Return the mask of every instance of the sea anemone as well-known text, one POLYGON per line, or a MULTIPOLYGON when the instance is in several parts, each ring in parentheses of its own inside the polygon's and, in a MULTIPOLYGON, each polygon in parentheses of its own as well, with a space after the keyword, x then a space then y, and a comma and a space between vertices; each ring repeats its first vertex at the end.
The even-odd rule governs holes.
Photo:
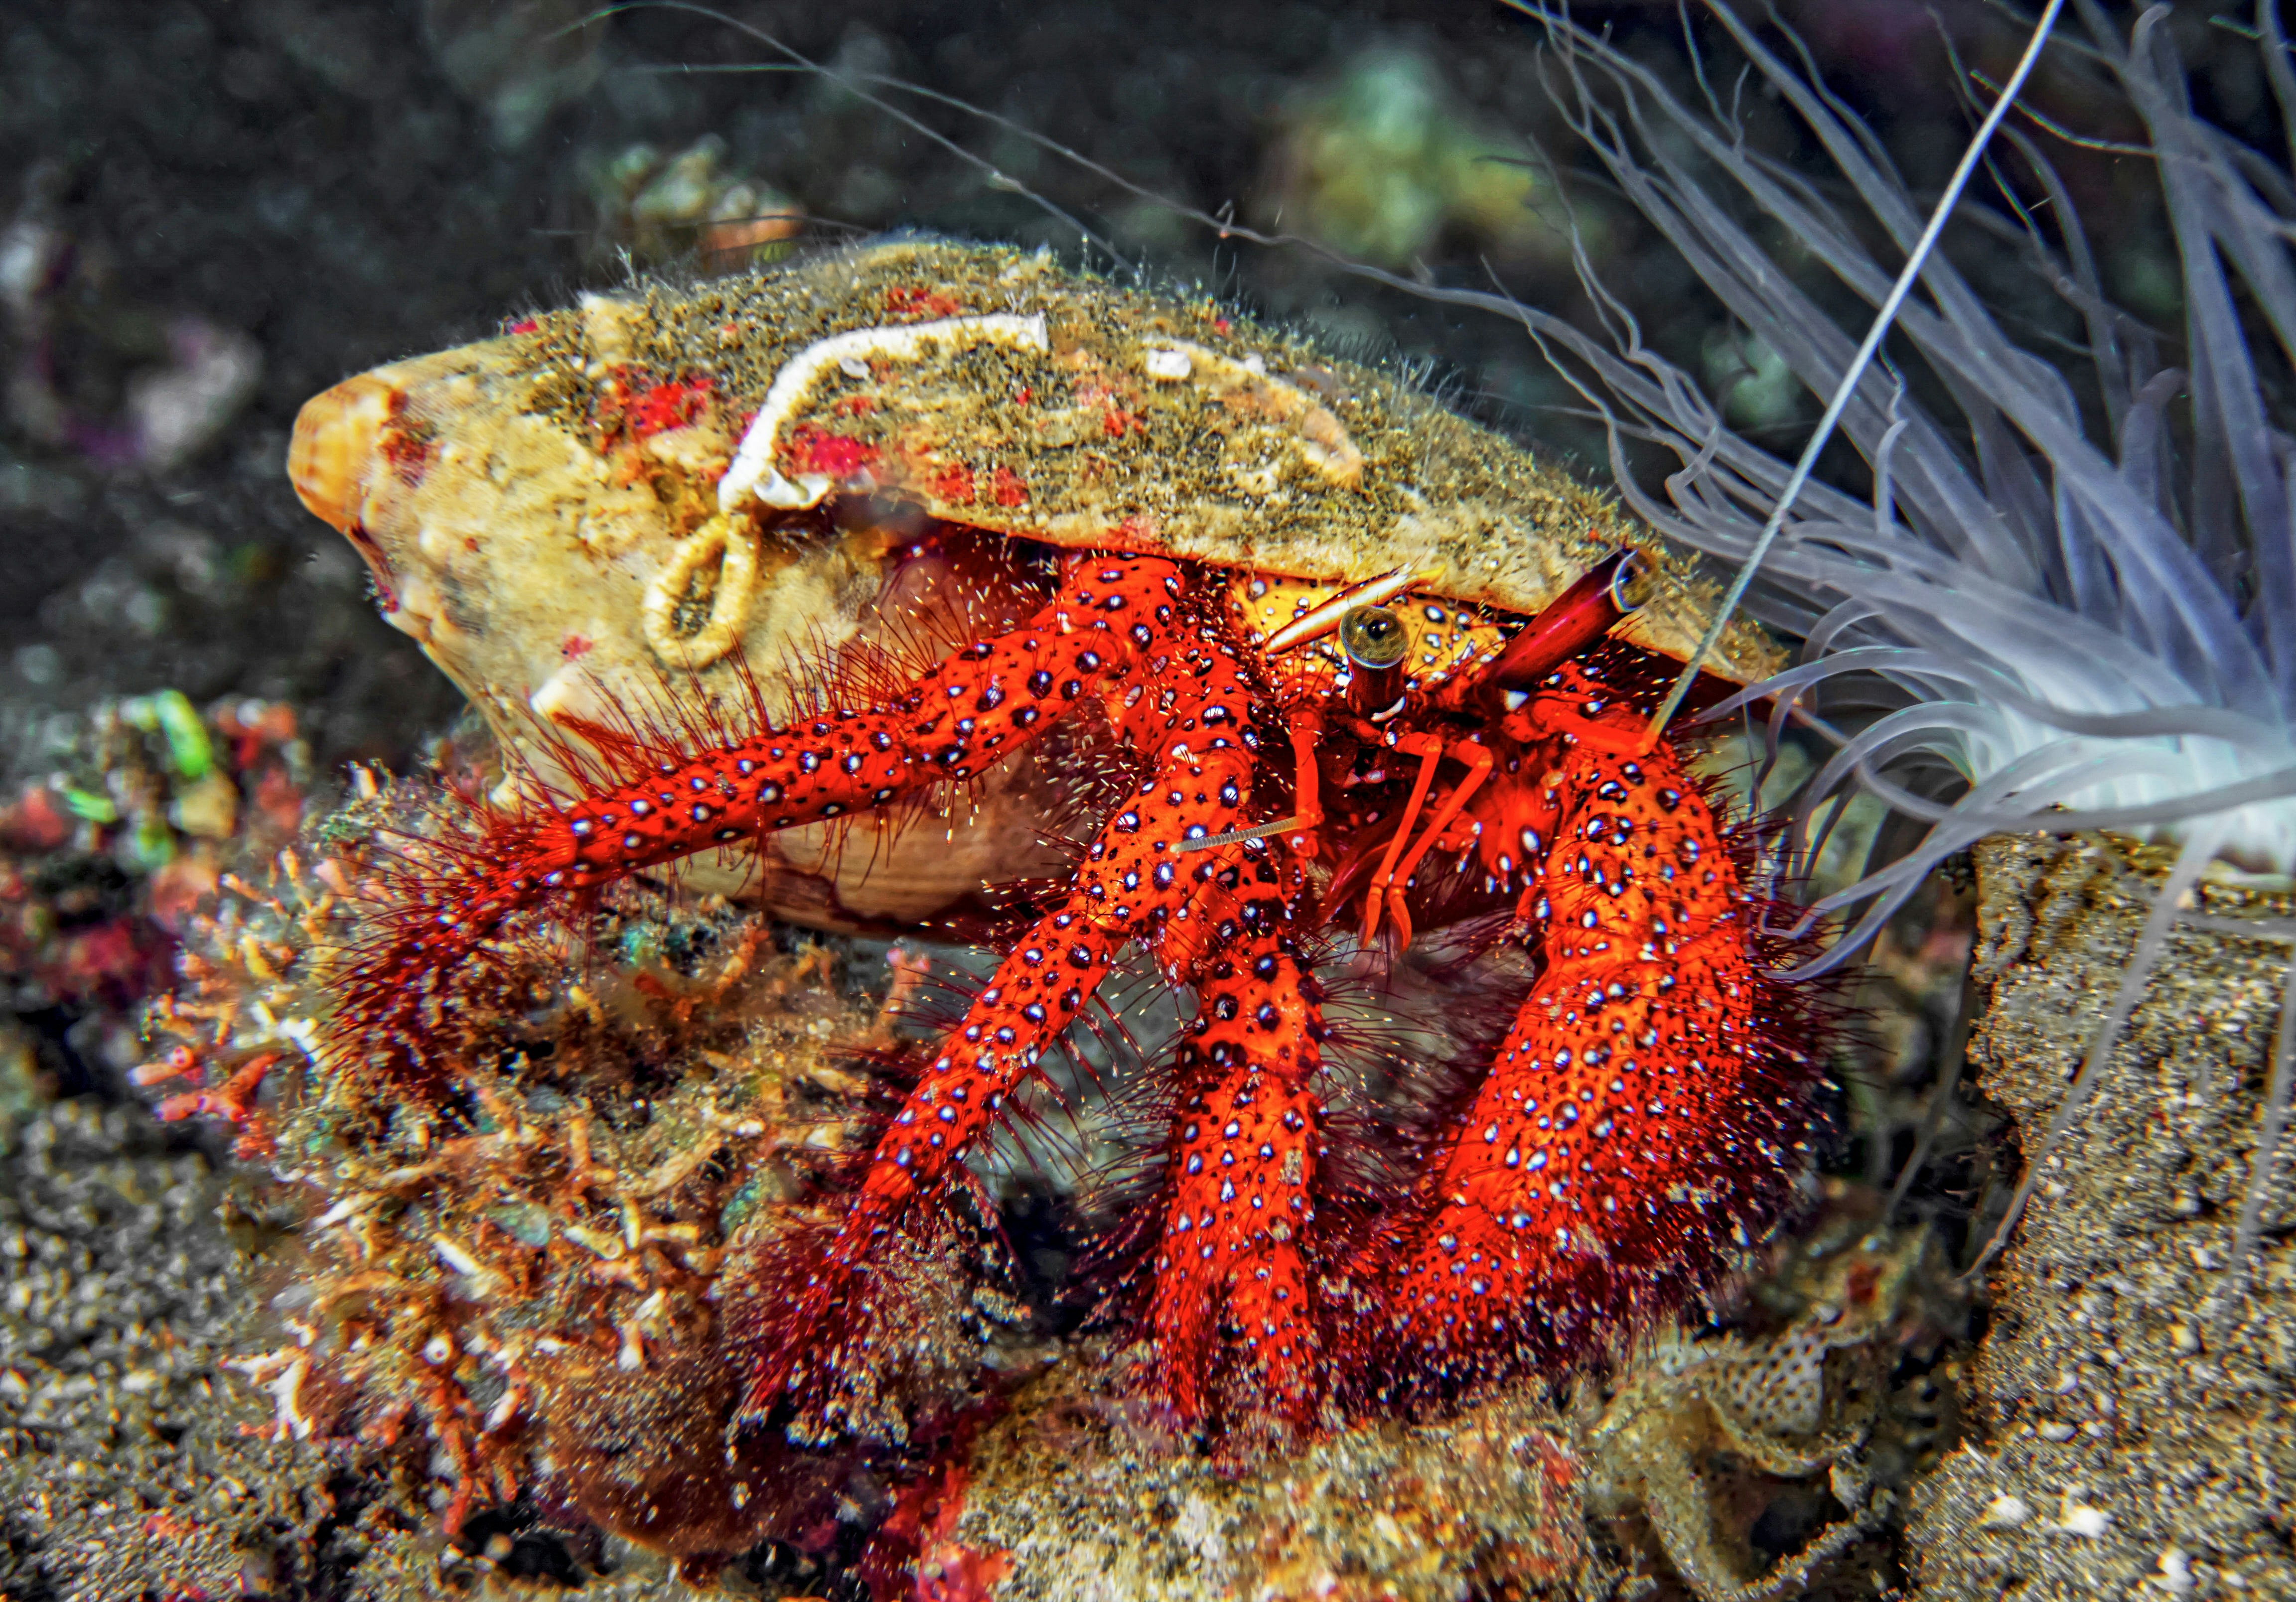
MULTIPOLYGON (((2185 370, 2165 364, 2159 338, 2108 302, 2065 189, 2030 141, 2012 135, 2035 181, 2057 200, 2054 243, 2031 213, 2014 220, 2035 265, 2088 331, 2079 378, 2021 345, 1941 254, 1923 269, 1924 296, 1898 315, 1906 362, 1922 362, 1961 413, 1957 428, 1928 412, 1889 371, 1863 374, 1841 426, 1873 473, 1869 497, 1815 482, 1801 491, 1764 570, 1771 618, 1804 640, 1801 665, 1759 688, 1779 724, 1810 687, 1857 673, 1900 685, 1912 704, 1850 736, 1804 802, 1804 818, 1853 781, 1936 826, 1920 849, 1812 909, 1826 914, 1866 903, 1836 962, 1938 862, 1980 834, 2008 827, 2109 828, 2207 844, 2246 865, 2284 870, 2295 862, 2296 555, 2289 550, 2291 439, 2272 427, 2273 379, 2250 345, 2244 306, 2289 349, 2296 339, 2296 289, 2284 243, 2296 200, 2284 173, 2193 114, 2160 6, 2140 19, 2126 47, 2095 20, 2085 61, 2112 75, 2148 125, 2185 275, 2185 370), (1886 764, 1917 749, 1942 756, 1970 781, 1968 793, 1941 806, 1887 781, 1886 764)), ((1735 315, 1820 396, 1840 384, 1854 343, 1702 185, 1719 173, 1862 301, 1879 303, 1890 282, 1839 206, 1691 110, 1623 55, 1558 26, 1589 147, 1735 315), (1616 111, 1598 104, 1585 73, 1594 65, 1626 96, 1616 111), (1711 167, 1695 174, 1669 134, 1688 138, 1711 167)), ((1790 465, 1723 427, 1711 404, 1677 370, 1640 346, 1618 301, 1603 297, 1625 337, 1616 353, 1540 319, 1533 331, 1587 364, 1622 427, 1671 446, 1682 459, 1663 502, 1642 492, 1620 459, 1620 484, 1636 511, 1669 535, 1726 560, 1742 559, 1786 481, 1790 465)), ((1755 65, 1807 123, 1874 223, 1910 244, 1924 217, 1865 127, 1717 8, 1755 65)), ((2274 33, 2274 87, 2296 101, 2274 33)))
MULTIPOLYGON (((1795 264, 1817 266, 1859 304, 1882 307, 1896 275, 1866 242, 1877 233, 1910 250, 1927 215, 1865 123, 1724 6, 1711 12, 1833 167, 1824 188, 1757 150, 1718 101, 1702 116, 1636 61, 1562 16, 1521 6, 1544 23, 1585 145, 1734 317, 1821 398, 1851 385, 1839 424, 1867 480, 1852 489, 1817 477, 1795 489, 1793 466, 1730 428, 1695 381, 1643 344, 1635 319, 1581 263, 1611 341, 1495 295, 1448 291, 1517 318, 1605 418, 1620 492, 1653 527, 1727 564, 1742 564, 1784 498, 1790 503, 1751 597, 1757 612, 1803 642, 1797 666, 1716 709, 1713 716, 1767 701, 1772 749, 1789 718, 1802 720, 1836 745, 1782 822, 1781 875, 1804 876, 1846 802, 1862 792, 1928 828, 1915 846, 1809 905, 1810 920, 1839 919, 1840 937, 1796 973, 1809 976, 1847 961, 1939 864, 1984 836, 2013 830, 2113 830, 2178 845, 2177 860, 2047 1140, 2077 1117, 2202 870, 2220 856, 2246 870, 2296 869, 2296 556, 2291 544, 2296 441, 2281 423, 2296 355, 2296 278, 2287 253, 2296 196, 2284 168, 2196 115, 2161 5, 2144 12, 2124 38, 2094 5, 2079 5, 2082 38, 2052 42, 2056 69, 2118 89, 2150 136, 2115 152, 2152 158, 2183 274, 2183 339, 2159 334, 2108 300, 2068 186, 2026 132, 2003 129, 2005 211, 1976 210, 1975 223, 2016 244, 2076 338, 2053 360, 2025 320, 1991 307, 1941 250, 1928 257, 1878 368, 1852 371, 1857 340, 1796 279, 1795 264), (1811 713, 1818 691, 1890 690, 1895 708, 1849 729, 1811 713), (1679 464, 1655 494, 1631 470, 1628 440, 1669 449, 1679 464)), ((2252 1249, 2292 1091, 2292 1030, 2284 1017, 2237 1250, 2252 1249)), ((2271 5, 2258 6, 2263 76, 2296 129, 2296 82, 2271 5)), ((2028 1150, 2030 1189, 2044 1147, 2028 1150)))

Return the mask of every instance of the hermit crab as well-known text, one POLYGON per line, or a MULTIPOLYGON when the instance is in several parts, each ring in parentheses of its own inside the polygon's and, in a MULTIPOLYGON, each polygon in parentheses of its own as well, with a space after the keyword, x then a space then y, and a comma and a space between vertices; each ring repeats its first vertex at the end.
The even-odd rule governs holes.
MULTIPOLYGON (((1762 911, 1712 798, 1650 713, 1705 621, 1690 569, 1655 547, 1635 552, 1599 497, 1388 380, 1193 299, 1070 275, 1045 255, 905 241, 693 288, 656 287, 520 322, 494 341, 355 377, 305 408, 291 462, 299 493, 366 555, 386 612, 470 689, 497 725, 504 778, 461 831, 408 850, 336 977, 331 1060, 390 1084, 420 1116, 458 1117, 454 1065, 425 1046, 425 1025, 504 931, 542 915, 573 916, 617 879, 668 870, 828 927, 981 929, 996 967, 917 1062, 832 1222, 753 1251, 724 1303, 745 1387, 737 1428, 785 1418, 898 1336, 900 1242, 943 1228, 968 1172, 1128 950, 1141 952, 1190 1019, 1166 1058, 1155 1185, 1127 1235, 1149 1392, 1178 1421, 1312 1426, 1332 1409, 1410 1404, 1597 1351, 1705 1283, 1776 1214, 1795 1170, 1814 1077, 1807 1006, 1768 977, 1762 911), (1399 951, 1439 928, 1518 951, 1530 980, 1488 1054, 1395 1161, 1411 1177, 1367 1196, 1331 1172, 1325 966, 1337 952, 1399 951)), ((1774 665, 1757 633, 1726 633, 1714 669, 1743 682, 1774 665)))

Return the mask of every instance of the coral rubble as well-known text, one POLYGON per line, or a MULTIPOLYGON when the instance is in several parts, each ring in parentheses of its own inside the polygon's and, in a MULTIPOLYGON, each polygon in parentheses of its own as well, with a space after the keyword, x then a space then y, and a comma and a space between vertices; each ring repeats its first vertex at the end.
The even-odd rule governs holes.
POLYGON ((739 1372, 722 1298, 726 1264, 814 1219, 820 1197, 878 1117, 876 1075, 850 1054, 889 1039, 875 999, 848 982, 830 952, 711 899, 684 905, 644 885, 618 888, 591 921, 516 937, 463 973, 425 1035, 455 1089, 451 1108, 417 1108, 327 1043, 332 978, 357 935, 379 855, 454 826, 427 787, 365 785, 363 797, 288 852, 261 887, 236 880, 188 934, 184 989, 155 1013, 156 1075, 191 1081, 298 1205, 294 1246, 270 1259, 277 1343, 237 1364, 268 1397, 271 1435, 340 1443, 433 1485, 444 1530, 458 1534, 477 1508, 607 1532, 701 1567, 768 1540, 835 1530, 838 1496, 864 1460, 897 1466, 909 1440, 967 1402, 996 1329, 1017 1318, 972 1248, 952 1243, 912 1266, 934 1294, 913 1297, 904 1341, 851 1370, 803 1430, 810 1452, 774 1434, 730 1434, 739 1372))
POLYGON ((937 1531, 943 1562, 996 1563, 1002 1598, 1089 1597, 1097 1602, 1228 1597, 1451 1598, 1481 1596, 1585 1599, 1681 1590, 1699 1602, 1865 1594, 1842 1573, 1856 1555, 1882 1566, 1907 1491, 1956 1442, 1955 1350, 1968 1309, 1929 1228, 1879 1228, 1877 1196, 1853 1186, 1832 1186, 1814 1223, 1751 1288, 1734 1332, 1696 1340, 1669 1331, 1629 1353, 1610 1376, 1584 1378, 1562 1407, 1540 1386, 1513 1388, 1419 1420, 1360 1421, 1308 1441, 1222 1460, 1177 1449, 1168 1418, 1144 1406, 1125 1376, 1139 1353, 1086 1341, 1021 1389, 929 1491, 921 1520, 937 1531))

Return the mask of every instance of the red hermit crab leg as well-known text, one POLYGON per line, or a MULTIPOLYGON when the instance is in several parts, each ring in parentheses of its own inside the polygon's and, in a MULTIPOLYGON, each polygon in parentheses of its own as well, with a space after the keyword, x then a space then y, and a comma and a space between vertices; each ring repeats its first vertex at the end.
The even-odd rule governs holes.
POLYGON ((1160 1389, 1181 1420, 1193 1423, 1206 1412, 1202 1381, 1216 1369, 1221 1325, 1237 1331, 1264 1410, 1292 1424, 1308 1423, 1320 1402, 1323 1368, 1307 1237, 1316 1216, 1309 1192, 1321 1151, 1321 1103, 1309 1083, 1320 1067, 1321 995, 1299 957, 1285 897, 1246 900, 1220 928, 1221 943, 1197 976, 1199 1010, 1180 1047, 1177 1064, 1188 1091, 1179 1112, 1150 1315, 1160 1389))
MULTIPOLYGON (((489 818, 475 847, 448 849, 397 876, 380 936, 354 954, 339 988, 346 1036, 381 1051, 413 1089, 426 1090, 432 1075, 418 1057, 423 1008, 443 1003, 442 977, 480 950, 513 914, 657 864, 752 836, 883 805, 937 783, 969 778, 1001 760, 1134 666, 1140 618, 1119 635, 1099 558, 1071 560, 1063 589, 1026 627, 955 652, 922 675, 905 694, 863 708, 843 707, 690 753, 647 750, 614 730, 578 729, 599 738, 608 763, 626 775, 563 808, 544 805, 489 818)), ((1150 568, 1177 588, 1170 563, 1130 563, 1126 568, 1150 568)), ((1160 594, 1144 598, 1143 612, 1168 606, 1160 594)))
POLYGON ((1068 588, 1095 632, 1120 626, 1131 664, 1115 715, 1119 738, 1155 764, 1133 797, 1093 841, 1064 905, 1037 922, 1011 952, 942 1046, 880 1141, 857 1195, 819 1259, 802 1272, 802 1294, 772 1316, 742 1413, 753 1419, 772 1407, 808 1355, 835 1337, 824 1333, 863 1321, 864 1271, 911 1206, 944 1189, 976 1142, 1000 1124, 1006 1099, 1037 1070, 1042 1055, 1078 1016, 1118 951, 1131 939, 1147 939, 1156 950, 1201 948, 1195 898, 1221 870, 1214 856, 1183 872, 1178 848, 1234 820, 1250 792, 1255 758, 1248 743, 1252 697, 1245 663, 1216 630, 1190 617, 1180 569, 1167 560, 1094 555, 1078 563, 1068 588))
POLYGON ((1158 1245, 1150 1317, 1160 1388, 1182 1422, 1195 1423, 1207 1410, 1202 1381, 1216 1369, 1225 1328, 1240 1338, 1251 1370, 1244 1383, 1257 1390, 1246 1405, 1293 1425, 1308 1423, 1321 1402, 1324 1374, 1306 1237, 1315 1214, 1308 1192, 1322 1150, 1321 1103, 1308 1084, 1320 1067, 1321 993, 1300 958, 1290 925, 1314 830, 1323 820, 1316 754, 1324 725, 1320 702, 1295 705, 1285 716, 1295 767, 1294 817, 1186 844, 1183 850, 1284 834, 1281 857, 1250 853, 1237 869, 1257 882, 1210 930, 1199 930, 1188 973, 1199 1001, 1175 1064, 1186 1097, 1176 1116, 1162 1233, 1158 1245))

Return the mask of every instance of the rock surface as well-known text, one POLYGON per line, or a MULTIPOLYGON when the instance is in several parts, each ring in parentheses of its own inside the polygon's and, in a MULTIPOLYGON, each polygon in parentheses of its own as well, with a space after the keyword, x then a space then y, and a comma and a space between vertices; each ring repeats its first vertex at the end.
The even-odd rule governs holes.
POLYGON ((1444 1424, 1357 1426, 1242 1473, 1224 1473, 1125 1402, 1119 1361, 1097 1352, 1070 1360, 1029 1387, 977 1447, 953 1538, 968 1554, 1001 1555, 1009 1574, 995 1594, 1012 1602, 1210 1602, 1230 1597, 1375 1598, 1439 1602, 1472 1594, 1564 1594, 1591 1557, 1579 1503, 1583 1468, 1562 1421, 1536 1396, 1514 1395, 1444 1424))
MULTIPOLYGON (((1923 1598, 2296 1596, 2289 1508, 2296 1491, 2296 1221, 2284 1171, 2265 1209, 2262 1246, 2251 1264, 2235 1263, 2232 1246, 2261 1126, 2263 1092, 2291 956, 2285 935, 2246 937, 2219 927, 2177 928, 2086 1112, 2050 1153, 2037 1150, 2112 997, 2170 853, 2103 837, 1996 838, 1977 847, 1982 895, 1975 979, 1992 990, 1970 1052, 1982 1093, 2008 1109, 2045 1175, 1992 1279, 1993 1323, 1970 1370, 1972 1438, 1918 1491, 1910 1533, 1923 1598)), ((2204 879, 2199 911, 2217 919, 2287 920, 2289 894, 2204 879)))

